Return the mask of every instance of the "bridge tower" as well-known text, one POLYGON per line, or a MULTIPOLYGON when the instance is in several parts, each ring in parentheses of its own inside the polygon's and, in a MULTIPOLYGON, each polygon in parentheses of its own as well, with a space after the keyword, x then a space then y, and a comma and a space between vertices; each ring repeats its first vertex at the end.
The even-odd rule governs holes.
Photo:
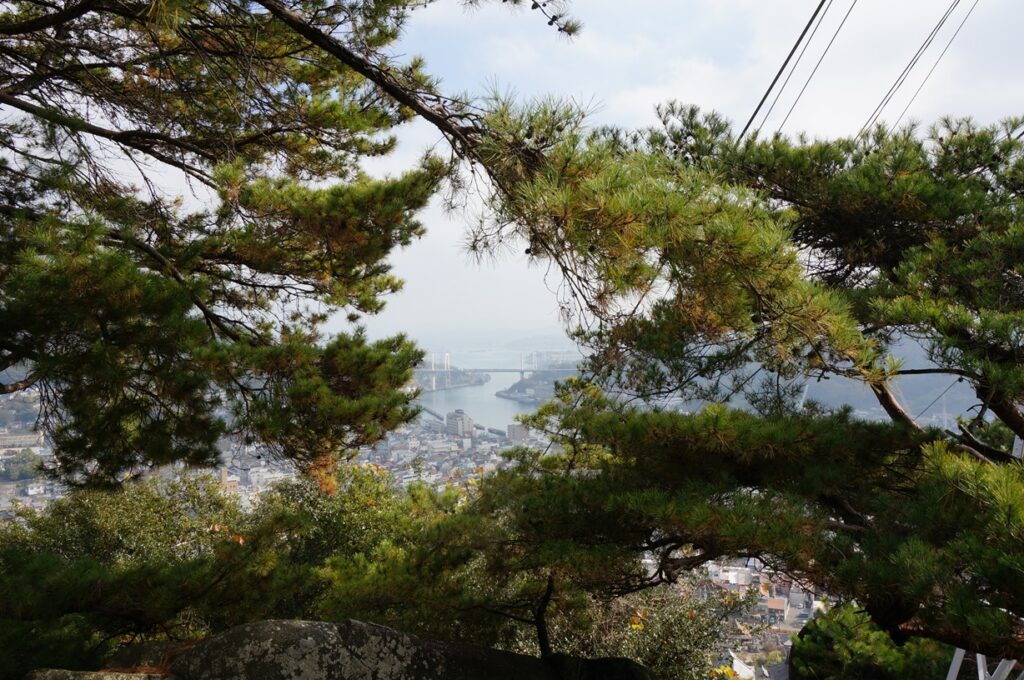
POLYGON ((445 352, 443 357, 444 361, 445 383, 445 387, 447 388, 451 386, 451 373, 450 354, 449 352, 445 352))

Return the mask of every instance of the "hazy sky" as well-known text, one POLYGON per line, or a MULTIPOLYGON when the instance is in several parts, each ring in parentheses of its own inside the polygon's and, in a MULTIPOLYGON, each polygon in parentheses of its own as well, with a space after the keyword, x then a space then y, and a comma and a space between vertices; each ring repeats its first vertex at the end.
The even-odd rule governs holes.
MULTIPOLYGON (((478 9, 465 10, 459 0, 443 0, 414 13, 396 52, 424 56, 428 71, 441 79, 445 91, 479 93, 495 85, 523 97, 553 94, 594 104, 594 123, 636 127, 655 123, 654 105, 673 99, 721 112, 741 127, 756 105, 816 5, 812 0, 576 0, 572 12, 585 23, 581 35, 567 41, 530 10, 509 11, 508 5, 495 0, 478 9)), ((422 214, 428 236, 392 257, 395 273, 406 279, 406 290, 391 298, 384 312, 366 322, 374 336, 405 330, 429 349, 438 350, 497 345, 522 338, 561 335, 554 292, 559 280, 517 253, 485 265, 472 261, 462 248, 467 219, 433 206, 422 214)), ((948 6, 948 0, 859 0, 784 130, 826 136, 855 134, 948 6)), ((1020 0, 981 0, 907 115, 926 124, 943 115, 969 115, 987 123, 1024 112, 1024 79, 1019 46, 1024 7, 1020 0)), ((775 130, 853 0, 835 0, 764 131, 775 130)), ((890 122, 897 118, 974 1, 963 0, 882 117, 890 122)), ((428 125, 418 123, 403 130, 399 152, 370 168, 376 172, 399 172, 441 139, 428 125)))

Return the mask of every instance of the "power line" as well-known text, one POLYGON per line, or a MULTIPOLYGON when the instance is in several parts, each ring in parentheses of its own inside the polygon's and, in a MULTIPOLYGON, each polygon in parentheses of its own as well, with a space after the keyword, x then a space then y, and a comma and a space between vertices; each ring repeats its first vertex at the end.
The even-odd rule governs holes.
POLYGON ((860 131, 862 133, 877 121, 882 112, 905 81, 911 71, 926 50, 958 4, 961 0, 953 0, 939 21, 919 47, 910 61, 884 96, 860 131))
POLYGON ((828 0, 828 3, 814 27, 809 37, 804 43, 802 48, 788 75, 779 89, 761 123, 754 133, 759 133, 762 127, 767 121, 792 77, 797 69, 808 47, 812 43, 817 32, 828 13, 833 3, 833 0, 828 0))
POLYGON ((825 4, 827 0, 821 0, 794 44, 787 57, 764 94, 756 108, 737 139, 737 141, 743 138, 765 102, 767 98, 784 71, 820 11, 825 4))
POLYGON ((967 21, 981 0, 975 0, 952 36, 949 40, 940 54, 906 106, 901 113, 893 127, 897 127, 922 90, 932 74, 967 21))
POLYGON ((808 77, 778 129, 779 131, 783 128, 796 107, 822 62, 829 51, 853 10, 859 0, 854 0, 833 35, 812 71, 808 77))
POLYGON ((859 134, 862 133, 876 123, 882 112, 905 81, 910 72, 930 45, 951 14, 959 4, 961 0, 953 0, 946 11, 918 49, 910 61, 873 111, 868 120, 862 127, 859 134))
POLYGON ((918 49, 908 64, 901 73, 872 113, 868 120, 861 129, 861 133, 876 123, 882 112, 905 81, 923 54, 931 44, 937 34, 961 0, 954 0, 918 49))

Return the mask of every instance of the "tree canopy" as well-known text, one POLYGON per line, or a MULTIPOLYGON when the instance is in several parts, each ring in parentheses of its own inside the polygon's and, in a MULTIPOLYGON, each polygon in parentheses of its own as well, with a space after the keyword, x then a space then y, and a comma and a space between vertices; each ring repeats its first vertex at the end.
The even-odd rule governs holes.
MULTIPOLYGON (((1006 658, 1024 656, 1020 579, 1024 479, 999 430, 1020 434, 1020 299, 1008 286, 1021 275, 1018 217, 1022 121, 982 128, 968 121, 945 120, 930 133, 876 129, 853 139, 824 141, 778 137, 738 142, 725 120, 683 106, 666 106, 663 127, 653 130, 590 130, 580 109, 556 101, 522 104, 496 99, 442 110, 405 89, 411 106, 447 134, 457 151, 490 179, 494 220, 475 231, 474 247, 487 249, 518 239, 530 257, 551 262, 565 275, 566 306, 578 323, 577 337, 591 349, 590 372, 600 385, 648 400, 671 396, 728 404, 741 396, 756 407, 754 414, 713 407, 696 414, 627 406, 583 388, 567 390, 542 425, 569 450, 582 443, 602 448, 608 455, 571 464, 558 493, 535 483, 534 514, 571 502, 578 521, 557 536, 557 545, 624 546, 661 555, 652 582, 675 579, 680 570, 720 556, 755 555, 840 597, 856 599, 885 631, 900 640, 917 634, 1006 658), (942 373, 967 382, 977 392, 978 406, 955 433, 924 428, 898 399, 894 380, 942 373), (793 379, 853 379, 869 387, 889 422, 871 423, 799 403, 791 389, 793 379), (930 365, 905 367, 891 349, 904 338, 923 344, 930 365)), ((339 55, 345 48, 323 33, 322 42, 339 55)))
MULTIPOLYGON (((328 494, 314 479, 300 478, 278 484, 251 510, 242 510, 236 497, 207 475, 137 481, 117 489, 75 489, 43 511, 18 509, 19 521, 0 525, 0 587, 6 595, 0 607, 1 677, 20 677, 35 667, 53 665, 74 669, 99 668, 121 644, 148 641, 174 646, 257 618, 360 619, 397 627, 429 637, 492 645, 525 653, 537 653, 536 619, 516 615, 529 610, 539 581, 542 596, 552 564, 520 555, 501 560, 486 548, 490 536, 503 533, 486 511, 464 511, 469 495, 453 488, 438 492, 419 484, 402 492, 380 467, 345 464, 337 469, 338 492, 328 494)), ((700 678, 721 655, 727 617, 750 604, 727 593, 708 593, 699 578, 687 579, 678 590, 646 591, 612 599, 581 589, 562 562, 557 592, 550 593, 543 612, 550 648, 567 654, 627 656, 671 677, 700 678)))
MULTIPOLYGON (((401 27, 405 3, 165 3, 135 7, 86 1, 47 13, 33 3, 13 3, 0 24, 5 47, 2 103, 26 114, 3 127, 3 248, 0 252, 0 365, 25 371, 5 392, 35 386, 43 393, 43 421, 57 447, 62 475, 114 482, 149 462, 210 462, 216 437, 233 429, 314 470, 411 415, 399 390, 418 355, 402 338, 369 344, 358 331, 317 344, 322 313, 312 303, 370 313, 396 284, 380 258, 420 232, 412 216, 453 166, 431 160, 399 179, 375 181, 358 174, 357 156, 387 151, 386 130, 415 114, 437 127, 471 171, 486 176, 492 217, 471 234, 478 251, 519 242, 530 258, 553 264, 564 275, 565 309, 589 355, 590 383, 570 384, 531 422, 558 441, 561 451, 528 458, 480 492, 478 525, 493 546, 514 547, 526 575, 510 594, 518 602, 553 596, 550 566, 563 567, 580 584, 609 570, 588 568, 614 555, 613 588, 624 591, 676 580, 685 570, 722 556, 750 555, 863 607, 878 627, 899 642, 918 635, 998 656, 1023 658, 1024 468, 1008 451, 1009 434, 1024 436, 1021 190, 1024 120, 989 126, 948 119, 927 132, 878 128, 848 139, 737 138, 727 120, 689 107, 666 104, 656 130, 592 129, 583 111, 568 102, 452 99, 414 63, 400 64, 380 51, 401 27), (925 428, 901 401, 894 382, 932 373, 966 382, 978 405, 954 433, 925 428), (217 193, 216 209, 191 213, 149 190, 137 191, 99 152, 112 145, 128 161, 158 160, 217 193), (870 423, 796 398, 793 388, 810 379, 854 380, 868 387, 888 420, 870 423), (910 340, 926 348, 928 365, 904 367, 893 348, 910 340), (649 406, 666 396, 712 404, 695 413, 649 406), (654 555, 654 571, 638 567, 643 555, 654 555)), ((573 30, 555 13, 550 25, 573 30)))
POLYGON ((634 546, 660 555, 652 581, 672 581, 681 570, 721 556, 758 557, 841 598, 855 599, 897 641, 918 635, 1013 659, 1024 655, 1020 580, 1024 493, 1021 462, 1010 455, 1004 431, 1020 435, 1021 298, 1006 285, 1021 275, 1018 220, 1021 121, 983 128, 966 121, 945 121, 928 136, 878 129, 855 139, 824 141, 776 138, 738 143, 721 118, 676 105, 664 108, 665 127, 637 132, 585 129, 583 117, 571 108, 543 105, 532 109, 502 105, 491 115, 502 139, 530 140, 539 128, 547 141, 527 161, 501 165, 500 158, 524 158, 495 152, 498 176, 517 175, 512 193, 495 192, 498 222, 479 234, 485 246, 519 235, 533 257, 552 260, 564 273, 593 378, 607 389, 656 403, 666 397, 715 403, 693 414, 670 409, 632 406, 583 386, 565 388, 560 400, 536 422, 571 451, 582 445, 604 447, 607 457, 588 458, 566 479, 581 523, 558 539, 634 546), (955 433, 923 428, 896 395, 895 379, 942 373, 973 387, 979 403, 955 433), (866 422, 798 400, 800 380, 855 379, 870 388, 889 422, 866 422), (892 347, 908 338, 927 349, 928 366, 904 367, 892 347), (754 412, 730 410, 742 398, 754 412))
MULTIPOLYGON (((310 471, 333 469, 333 460, 375 440, 414 413, 402 388, 420 355, 402 336, 370 343, 359 330, 323 338, 318 327, 334 311, 347 311, 353 319, 381 308, 383 295, 400 287, 385 261, 388 252, 423 233, 413 214, 428 201, 445 170, 432 158, 398 178, 374 179, 360 171, 359 159, 388 152, 394 144, 389 131, 409 118, 409 111, 343 64, 253 5, 231 2, 159 3, 88 2, 53 10, 34 2, 7 3, 0 15, 0 102, 10 113, 0 125, 0 369, 10 369, 0 394, 35 388, 41 396, 40 423, 55 446, 55 474, 72 483, 114 484, 150 466, 179 461, 203 465, 217 460, 217 440, 228 433, 250 439, 310 471)), ((395 39, 407 6, 396 1, 304 7, 360 49, 375 50, 395 39)))
POLYGON ((117 489, 75 489, 42 512, 19 508, 19 521, 0 524, 0 584, 6 596, 0 610, 0 640, 7 652, 0 661, 0 677, 19 677, 36 667, 59 665, 71 669, 96 669, 121 643, 146 640, 181 642, 266 616, 312 618, 324 593, 316 574, 328 555, 367 552, 386 537, 400 535, 403 525, 395 517, 399 501, 380 472, 349 466, 337 472, 340 493, 326 494, 314 480, 306 478, 278 487, 256 510, 243 511, 237 496, 223 489, 215 478, 206 475, 140 480, 117 489))
POLYGON ((897 679, 910 677, 941 678, 948 674, 950 653, 942 646, 931 641, 918 639, 901 646, 895 645, 890 637, 873 625, 869 617, 853 605, 835 608, 813 619, 798 636, 794 636, 791 656, 790 675, 801 680, 824 678, 839 680, 897 679))
POLYGON ((611 543, 659 552, 661 566, 652 580, 673 580, 680 569, 722 556, 754 555, 841 598, 855 599, 884 630, 900 640, 919 635, 1011 659, 1024 656, 1020 581, 1024 483, 1003 431, 1021 436, 1021 300, 1012 283, 1021 276, 1019 208, 1024 124, 1019 118, 983 128, 967 120, 945 120, 930 131, 875 129, 856 138, 827 141, 777 137, 739 142, 722 118, 673 104, 662 109, 664 126, 653 130, 587 129, 584 113, 569 104, 490 101, 468 154, 492 179, 495 221, 477 231, 475 244, 486 249, 518 237, 531 257, 554 263, 565 276, 566 306, 578 322, 577 336, 591 351, 590 370, 599 385, 647 400, 669 396, 728 404, 744 396, 754 414, 714 407, 695 414, 637 407, 571 387, 541 425, 570 450, 581 443, 605 448, 608 458, 580 465, 557 496, 578 501, 573 513, 589 519, 558 537, 578 544, 611 543), (899 400, 893 382, 933 373, 969 383, 979 401, 955 433, 924 428, 899 400), (869 387, 890 422, 870 423, 798 402, 792 380, 853 379, 869 387), (892 347, 907 338, 924 346, 929 365, 904 367, 892 347))

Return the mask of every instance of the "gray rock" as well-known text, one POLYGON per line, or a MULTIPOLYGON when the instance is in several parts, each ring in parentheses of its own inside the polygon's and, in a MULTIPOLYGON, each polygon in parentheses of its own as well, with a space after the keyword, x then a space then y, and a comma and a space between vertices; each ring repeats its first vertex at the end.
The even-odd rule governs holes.
POLYGON ((637 664, 623 659, 581 660, 564 657, 543 661, 538 658, 470 646, 426 641, 380 626, 350 620, 335 624, 322 622, 269 620, 239 626, 200 643, 177 658, 171 665, 171 672, 179 680, 559 680, 571 678, 575 680, 650 680, 652 676, 637 664))
POLYGON ((26 676, 26 680, 166 680, 169 676, 156 674, 112 672, 104 671, 75 671, 52 669, 37 669, 26 676))
POLYGON ((406 668, 418 666, 428 667, 440 663, 440 659, 421 652, 411 639, 388 629, 356 622, 337 624, 303 621, 268 620, 239 626, 203 642, 181 656, 172 665, 172 673, 183 680, 210 680, 222 678, 235 678, 253 680, 335 680, 350 679, 383 680, 398 679, 406 668))

